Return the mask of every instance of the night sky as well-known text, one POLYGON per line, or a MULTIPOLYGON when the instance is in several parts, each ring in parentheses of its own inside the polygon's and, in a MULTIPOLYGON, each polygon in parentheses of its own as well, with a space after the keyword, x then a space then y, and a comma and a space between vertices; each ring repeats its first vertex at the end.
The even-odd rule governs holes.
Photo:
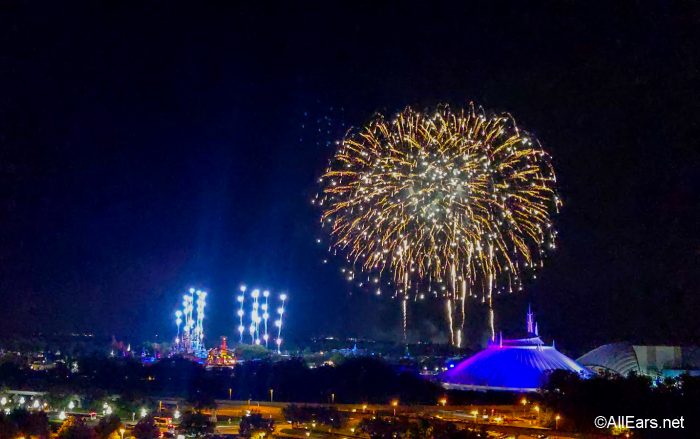
MULTIPOLYGON (((339 272, 343 260, 331 257, 314 241, 323 234, 311 199, 318 190, 317 181, 334 149, 330 143, 377 112, 393 113, 408 105, 423 108, 446 102, 458 107, 473 99, 490 110, 511 112, 521 126, 535 134, 553 157, 565 206, 556 221, 560 236, 558 249, 524 294, 497 297, 497 325, 506 334, 522 327, 527 303, 533 303, 546 339, 575 353, 616 339, 656 343, 691 343, 700 340, 698 212, 700 11, 691 4, 607 2, 586 9, 587 2, 513 2, 487 8, 438 8, 427 2, 409 6, 375 4, 307 6, 295 1, 283 6, 195 7, 156 2, 144 7, 124 2, 95 2, 76 9, 53 3, 4 2, 0 8, 0 331, 3 335, 83 331, 135 340, 174 336, 173 313, 190 284, 210 291, 211 316, 205 327, 211 337, 234 333, 234 290, 241 282, 290 292, 288 339, 328 334, 390 338, 399 334, 399 305, 388 297, 350 289, 339 272)), ((418 337, 438 339, 444 327, 434 303, 411 309, 418 337)), ((474 301, 473 317, 485 329, 483 309, 474 301)))

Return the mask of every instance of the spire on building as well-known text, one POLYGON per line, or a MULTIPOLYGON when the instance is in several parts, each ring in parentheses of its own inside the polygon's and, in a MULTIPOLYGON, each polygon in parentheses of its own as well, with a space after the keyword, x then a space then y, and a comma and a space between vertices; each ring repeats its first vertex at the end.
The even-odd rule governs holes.
POLYGON ((534 314, 533 314, 531 309, 531 305, 528 305, 527 320, 527 333, 530 334, 534 334, 536 331, 536 324, 534 320, 534 314))

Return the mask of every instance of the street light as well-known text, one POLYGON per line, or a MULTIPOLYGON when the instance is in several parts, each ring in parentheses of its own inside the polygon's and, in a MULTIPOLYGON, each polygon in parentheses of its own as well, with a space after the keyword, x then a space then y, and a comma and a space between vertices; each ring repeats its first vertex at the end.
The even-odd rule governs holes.
POLYGON ((274 391, 271 387, 269 390, 270 396, 270 401, 273 402, 273 397, 274 391))
POLYGON ((396 408, 398 405, 398 400, 392 400, 391 404, 393 408, 393 415, 395 418, 396 414, 396 408))
POLYGON ((443 407, 446 406, 447 402, 447 399, 448 398, 444 397, 439 400, 439 404, 443 406, 443 407))
POLYGON ((558 423, 561 418, 561 416, 557 414, 555 417, 555 430, 558 430, 558 423))

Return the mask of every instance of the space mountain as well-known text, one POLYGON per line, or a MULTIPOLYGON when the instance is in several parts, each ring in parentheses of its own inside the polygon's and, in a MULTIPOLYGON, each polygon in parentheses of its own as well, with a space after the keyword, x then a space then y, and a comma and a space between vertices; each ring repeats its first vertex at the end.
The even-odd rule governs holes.
POLYGON ((487 348, 464 360, 442 375, 441 380, 443 387, 450 389, 488 391, 535 392, 540 388, 549 372, 555 370, 565 370, 588 377, 592 373, 575 361, 560 352, 555 347, 553 342, 551 346, 546 345, 539 336, 538 326, 530 308, 527 314, 527 334, 525 338, 515 339, 503 339, 501 334, 498 340, 490 343, 487 348))

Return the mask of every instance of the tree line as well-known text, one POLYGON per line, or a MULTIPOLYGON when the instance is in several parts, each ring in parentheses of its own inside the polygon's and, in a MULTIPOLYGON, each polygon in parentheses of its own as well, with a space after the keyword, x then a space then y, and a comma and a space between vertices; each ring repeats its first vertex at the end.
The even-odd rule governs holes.
POLYGON ((152 365, 145 365, 130 358, 110 358, 102 356, 87 356, 79 359, 77 372, 62 364, 51 370, 38 371, 10 362, 0 363, 0 387, 45 391, 55 394, 73 393, 84 396, 87 400, 99 401, 107 395, 120 395, 127 399, 135 400, 149 396, 186 398, 195 401, 211 402, 215 399, 266 400, 323 403, 384 403, 392 399, 398 399, 407 404, 434 404, 444 392, 438 384, 426 380, 415 373, 398 370, 381 360, 367 357, 349 359, 340 365, 311 368, 300 358, 277 361, 248 361, 237 365, 232 369, 208 370, 196 363, 182 358, 164 359, 152 365))

